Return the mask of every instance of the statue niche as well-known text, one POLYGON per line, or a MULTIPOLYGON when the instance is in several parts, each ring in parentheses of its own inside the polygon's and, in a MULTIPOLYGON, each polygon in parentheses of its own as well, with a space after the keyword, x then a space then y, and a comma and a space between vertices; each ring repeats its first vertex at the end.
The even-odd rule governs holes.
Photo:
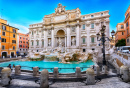
POLYGON ((75 46, 76 44, 76 40, 75 36, 71 38, 73 39, 71 41, 72 46, 75 46))

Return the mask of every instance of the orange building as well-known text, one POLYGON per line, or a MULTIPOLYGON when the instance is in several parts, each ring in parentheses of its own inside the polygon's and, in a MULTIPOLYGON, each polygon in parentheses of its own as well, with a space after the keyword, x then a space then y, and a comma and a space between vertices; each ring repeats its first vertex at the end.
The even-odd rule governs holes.
POLYGON ((130 4, 125 14, 125 20, 124 21, 126 28, 125 27, 126 33, 126 46, 130 46, 130 4))
POLYGON ((0 57, 10 57, 10 56, 14 57, 16 54, 17 43, 17 39, 18 31, 20 29, 10 26, 11 25, 7 24, 7 21, 3 19, 0 19, 0 41, 1 39, 0 44, 0 57))
POLYGON ((24 55, 28 54, 29 44, 29 34, 27 34, 19 33, 19 46, 18 51, 20 55, 24 55))
POLYGON ((116 27, 115 40, 115 44, 119 41, 117 40, 126 39, 126 37, 125 24, 123 23, 118 23, 116 27))
POLYGON ((130 46, 130 4, 125 14, 125 19, 123 23, 118 23, 116 27, 117 29, 115 35, 115 43, 116 43, 119 41, 117 40, 126 39, 126 46, 130 46))

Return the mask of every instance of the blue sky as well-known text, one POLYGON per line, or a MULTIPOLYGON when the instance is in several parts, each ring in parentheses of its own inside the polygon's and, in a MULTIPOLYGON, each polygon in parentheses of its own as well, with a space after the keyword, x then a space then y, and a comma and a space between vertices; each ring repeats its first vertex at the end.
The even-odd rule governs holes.
POLYGON ((82 15, 96 12, 108 10, 110 11, 109 14, 111 15, 110 20, 110 31, 112 30, 116 30, 116 27, 117 23, 122 22, 123 22, 125 17, 124 15, 127 9, 130 4, 130 0, 0 0, 0 18, 2 13, 2 19, 3 19, 7 20, 10 25, 16 27, 20 29, 19 32, 26 33, 28 32, 29 25, 31 24, 38 23, 42 22, 42 18, 46 15, 56 12, 54 10, 58 3, 60 3, 64 6, 66 6, 66 10, 70 10, 79 7, 80 10, 82 15), (2 9, 4 10, 1 10, 2 9))

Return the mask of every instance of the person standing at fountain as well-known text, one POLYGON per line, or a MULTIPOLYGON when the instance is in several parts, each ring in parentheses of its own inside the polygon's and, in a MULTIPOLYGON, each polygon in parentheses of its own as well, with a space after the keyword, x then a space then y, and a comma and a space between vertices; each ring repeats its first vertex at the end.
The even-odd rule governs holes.
POLYGON ((10 64, 6 67, 9 67, 11 70, 11 64, 10 64))

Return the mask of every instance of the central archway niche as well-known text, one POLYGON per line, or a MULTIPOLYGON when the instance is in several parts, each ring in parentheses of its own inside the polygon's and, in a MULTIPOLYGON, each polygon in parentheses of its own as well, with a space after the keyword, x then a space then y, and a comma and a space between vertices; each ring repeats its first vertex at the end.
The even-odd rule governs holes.
POLYGON ((65 34, 64 30, 58 30, 56 34, 56 47, 65 47, 65 34))

